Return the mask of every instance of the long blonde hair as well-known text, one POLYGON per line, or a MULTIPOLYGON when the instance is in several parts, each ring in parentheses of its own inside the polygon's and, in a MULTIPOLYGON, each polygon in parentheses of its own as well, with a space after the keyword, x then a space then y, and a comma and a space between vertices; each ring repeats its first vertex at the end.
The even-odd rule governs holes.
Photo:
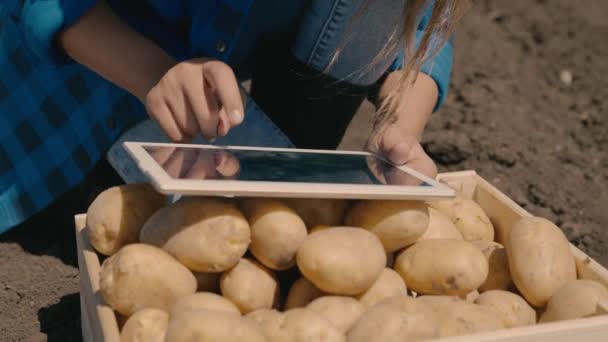
MULTIPOLYGON (((470 4, 469 0, 408 0, 403 9, 403 18, 402 25, 387 45, 386 49, 399 45, 403 46, 404 55, 400 82, 381 99, 373 121, 375 130, 381 129, 385 124, 394 122, 397 118, 397 112, 400 106, 400 94, 408 87, 412 85, 423 64, 434 56, 450 38, 458 22, 466 12, 470 4), (432 3, 433 7, 424 32, 417 47, 415 47, 415 34, 421 20, 432 3)), ((367 0, 369 4, 375 0, 367 0)), ((380 55, 387 52, 381 50, 380 55)))

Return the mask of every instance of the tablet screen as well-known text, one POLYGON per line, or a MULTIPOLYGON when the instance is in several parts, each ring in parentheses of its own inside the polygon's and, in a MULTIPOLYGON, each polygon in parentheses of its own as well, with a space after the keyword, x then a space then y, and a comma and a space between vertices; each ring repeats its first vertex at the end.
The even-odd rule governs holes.
POLYGON ((172 179, 193 179, 282 182, 346 184, 370 185, 372 184, 389 185, 432 186, 424 181, 370 154, 355 154, 327 153, 296 151, 268 151, 231 148, 187 147, 163 146, 144 146, 144 149, 172 179))

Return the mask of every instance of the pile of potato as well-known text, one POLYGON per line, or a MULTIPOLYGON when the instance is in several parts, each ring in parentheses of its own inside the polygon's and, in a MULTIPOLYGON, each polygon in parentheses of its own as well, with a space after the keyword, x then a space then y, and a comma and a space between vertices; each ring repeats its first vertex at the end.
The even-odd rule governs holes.
POLYGON ((172 204, 146 184, 132 184, 109 189, 99 195, 87 211, 87 232, 94 249, 108 257, 102 262, 100 291, 105 301, 118 313, 122 341, 350 341, 416 341, 599 315, 598 304, 608 302, 608 289, 596 281, 578 279, 570 244, 559 228, 549 221, 536 217, 520 219, 498 243, 490 219, 475 202, 460 195, 454 199, 427 203, 412 201, 364 201, 252 198, 235 200, 201 197, 185 197, 172 204))

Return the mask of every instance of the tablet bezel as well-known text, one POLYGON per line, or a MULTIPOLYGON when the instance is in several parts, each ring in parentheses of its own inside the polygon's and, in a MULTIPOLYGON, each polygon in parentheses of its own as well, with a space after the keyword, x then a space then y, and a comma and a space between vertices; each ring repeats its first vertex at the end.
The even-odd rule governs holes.
POLYGON ((170 177, 145 149, 145 147, 170 147, 218 149, 234 149, 255 151, 300 152, 346 155, 361 155, 368 156, 373 154, 368 152, 354 151, 319 150, 288 148, 200 145, 190 144, 138 142, 127 141, 123 143, 125 149, 141 170, 149 179, 158 192, 168 195, 195 195, 233 197, 277 197, 365 199, 418 200, 427 200, 451 198, 455 196, 455 191, 446 185, 405 166, 394 166, 422 180, 432 186, 425 186, 376 185, 290 182, 223 180, 177 179, 170 177))

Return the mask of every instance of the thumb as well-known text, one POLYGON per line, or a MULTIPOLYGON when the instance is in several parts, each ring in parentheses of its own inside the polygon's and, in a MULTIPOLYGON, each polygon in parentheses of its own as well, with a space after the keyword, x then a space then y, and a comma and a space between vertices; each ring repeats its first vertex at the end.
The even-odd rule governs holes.
POLYGON ((387 158, 393 163, 397 165, 402 165, 410 160, 410 154, 413 147, 417 143, 414 137, 404 135, 396 126, 389 126, 382 136, 379 142, 379 152, 387 158))

